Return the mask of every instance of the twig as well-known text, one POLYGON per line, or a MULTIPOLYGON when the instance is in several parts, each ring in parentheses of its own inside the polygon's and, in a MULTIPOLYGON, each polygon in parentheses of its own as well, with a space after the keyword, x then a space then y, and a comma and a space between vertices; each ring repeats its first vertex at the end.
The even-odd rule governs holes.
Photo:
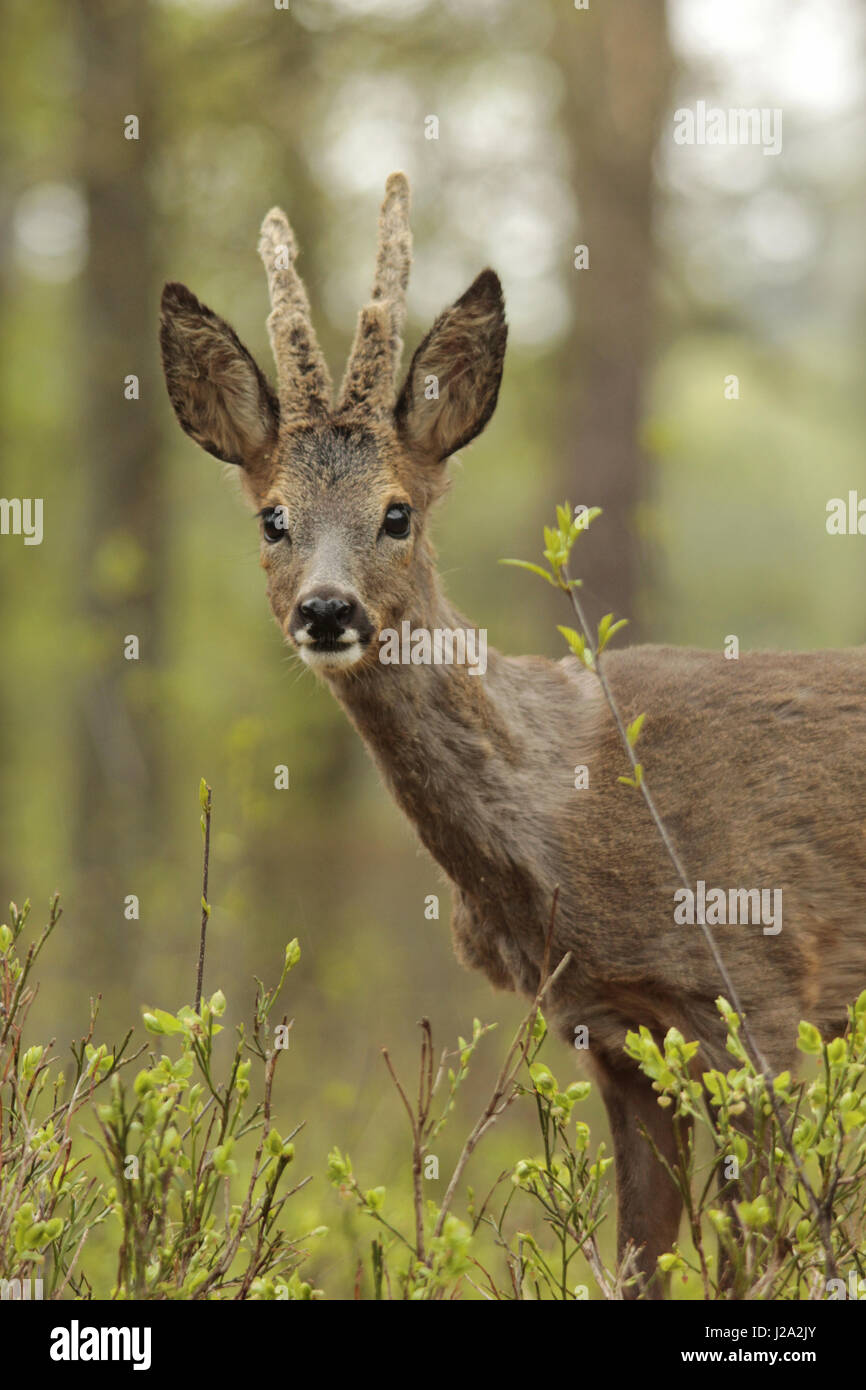
POLYGON ((404 1089, 396 1073, 386 1048, 382 1047, 382 1055, 409 1117, 413 1143, 413 1204, 415 1220, 416 1246, 416 1256, 419 1261, 425 1261, 425 1251, 423 1213, 422 1158, 423 1129, 427 1114, 423 1104, 423 1092, 425 1068, 425 1056, 430 1030, 429 1020, 424 1019, 420 1025, 423 1029, 421 1059, 421 1079, 419 1092, 418 1113, 414 1112, 404 1089))
POLYGON ((203 813, 202 824, 204 837, 202 895, 201 900, 202 914, 194 1012, 200 1013, 206 943, 206 932, 210 909, 207 899, 209 864, 212 799, 212 788, 202 779, 200 786, 200 799, 203 813))

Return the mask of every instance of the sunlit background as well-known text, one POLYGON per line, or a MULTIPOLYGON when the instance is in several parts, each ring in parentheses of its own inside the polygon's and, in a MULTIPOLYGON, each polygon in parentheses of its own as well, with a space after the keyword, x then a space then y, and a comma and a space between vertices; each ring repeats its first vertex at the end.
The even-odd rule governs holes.
MULTIPOLYGON (((287 10, 227 0, 83 0, 47 7, 6 0, 8 40, 0 55, 0 138, 6 173, 0 200, 3 496, 44 498, 44 543, 0 535, 0 902, 31 898, 39 914, 56 887, 66 903, 63 928, 45 961, 33 1023, 65 1044, 85 1023, 90 995, 102 993, 102 1038, 125 1032, 145 1003, 173 1009, 193 998, 200 892, 199 778, 215 789, 207 987, 225 989, 233 1021, 249 1014, 254 976, 275 977, 286 940, 298 935, 304 955, 288 991, 293 1040, 280 1085, 281 1129, 304 1119, 296 1163, 315 1178, 301 1196, 297 1227, 330 1226, 310 1268, 329 1297, 348 1297, 370 1233, 328 1188, 323 1169, 330 1144, 349 1150, 363 1185, 386 1184, 402 1212, 411 1168, 405 1121, 379 1054, 386 1043, 398 1067, 414 1068, 418 1018, 429 1015, 438 1044, 453 1043, 476 1015, 501 1027, 485 1045, 463 1112, 440 1145, 443 1174, 491 1083, 524 1005, 460 969, 451 955, 447 885, 385 793, 359 741, 329 695, 285 650, 264 599, 256 526, 240 503, 236 479, 180 434, 163 388, 156 344, 160 285, 179 278, 231 322, 268 371, 266 282, 255 248, 262 213, 280 202, 295 225, 318 333, 337 376, 372 277, 377 209, 387 173, 402 167, 412 180, 415 259, 410 290, 410 347, 486 263, 504 282, 511 344, 499 407, 485 435, 461 456, 435 531, 448 592, 501 650, 560 655, 557 596, 498 558, 535 555, 557 499, 605 507, 580 557, 591 606, 631 616, 634 638, 719 648, 730 633, 745 647, 841 645, 866 641, 866 540, 826 534, 826 502, 866 485, 864 460, 864 9, 856 0, 619 0, 580 11, 568 0, 297 0, 287 10), (675 111, 701 103, 781 111, 783 146, 676 144, 675 111), (290 790, 274 790, 274 765, 290 767, 290 790), (440 921, 424 919, 428 894, 441 894, 440 921), (128 634, 140 639, 139 661, 123 659, 128 634), (128 375, 139 377, 139 400, 124 399, 128 375), (139 898, 139 920, 124 916, 127 895, 139 898), (139 139, 123 138, 128 116, 138 116, 139 139), (575 269, 576 247, 588 247, 589 268, 575 269)), ((534 1145, 533 1116, 516 1107, 474 1159, 466 1179, 481 1189, 534 1145)), ((562 1080, 576 1072, 577 1056, 551 1041, 547 1060, 562 1080)), ((607 1122, 593 1101, 588 1113, 600 1138, 607 1122)))

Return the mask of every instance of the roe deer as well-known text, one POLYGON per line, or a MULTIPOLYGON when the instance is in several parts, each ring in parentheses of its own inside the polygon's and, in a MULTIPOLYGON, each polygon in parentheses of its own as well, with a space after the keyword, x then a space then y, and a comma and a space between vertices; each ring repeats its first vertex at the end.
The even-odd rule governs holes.
MULTIPOLYGON (((284 213, 274 208, 264 220, 260 245, 273 306, 268 325, 279 381, 278 395, 232 329, 180 283, 165 286, 160 339, 168 393, 181 426, 205 451, 238 466, 244 491, 261 520, 261 555, 270 603, 283 635, 327 682, 368 745, 396 799, 454 886, 453 935, 458 956, 500 987, 534 993, 539 983, 554 890, 559 887, 551 960, 572 955, 544 1008, 566 1041, 587 1026, 591 1064, 609 1114, 615 1150, 620 1253, 630 1239, 642 1248, 638 1268, 648 1277, 676 1238, 681 1204, 639 1132, 643 1124, 666 1159, 676 1161, 672 1123, 646 1077, 622 1054, 625 1032, 644 1023, 658 1039, 673 1025, 702 1044, 701 1063, 728 1069, 724 1030, 714 1004, 721 982, 698 928, 675 925, 673 897, 680 885, 640 796, 616 783, 624 764, 623 748, 595 677, 576 661, 487 654, 486 670, 439 662, 382 662, 380 636, 408 621, 413 632, 468 628, 443 594, 428 533, 428 512, 446 486, 446 460, 481 432, 496 407, 506 342, 503 296, 497 275, 487 268, 427 332, 396 391, 411 249, 406 178, 396 173, 387 181, 371 302, 363 308, 337 404, 295 264, 296 245, 284 213), (589 788, 574 790, 575 766, 589 767, 589 788)), ((746 653, 733 662, 714 652, 642 646, 605 653, 606 674, 625 718, 648 712, 641 748, 657 805, 690 872, 710 886, 783 890, 783 930, 744 925, 717 930, 719 946, 767 1060, 777 1070, 793 1065, 798 1020, 807 1016, 825 1031, 845 1029, 847 1005, 866 982, 866 712, 864 651, 799 654, 746 653)))

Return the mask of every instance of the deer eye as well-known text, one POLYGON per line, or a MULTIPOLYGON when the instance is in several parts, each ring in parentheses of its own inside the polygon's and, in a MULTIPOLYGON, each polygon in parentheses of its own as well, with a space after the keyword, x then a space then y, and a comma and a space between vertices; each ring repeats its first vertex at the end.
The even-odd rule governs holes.
POLYGON ((409 535, 411 510, 408 505, 400 503, 391 505, 386 512, 383 524, 383 531, 392 538, 405 538, 409 535))
POLYGON ((270 544, 289 539, 288 532, 288 521, 286 508, 281 506, 266 508, 260 513, 264 535, 270 544))

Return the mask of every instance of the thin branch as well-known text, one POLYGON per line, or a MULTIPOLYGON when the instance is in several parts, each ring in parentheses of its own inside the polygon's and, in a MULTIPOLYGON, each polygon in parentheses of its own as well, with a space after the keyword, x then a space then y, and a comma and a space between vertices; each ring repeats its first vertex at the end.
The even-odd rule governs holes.
POLYGON ((200 940, 194 1009, 196 1013, 200 1013, 206 943, 206 932, 210 909, 207 897, 208 885, 212 802, 212 788, 202 779, 200 790, 200 797, 203 814, 202 821, 204 836, 202 894, 201 901, 202 911, 200 940))
MULTIPOLYGON (((423 1215, 422 1152, 421 1133, 426 1116, 422 1109, 422 1096, 419 1092, 419 1110, 417 1115, 413 1110, 405 1091, 396 1074, 387 1049, 383 1047, 382 1053, 395 1086, 402 1100, 408 1114, 412 1131, 413 1149, 413 1202, 415 1221, 416 1245, 416 1255, 419 1261, 425 1261, 425 1249, 423 1215)), ((421 1025, 423 1030, 421 1056, 421 1091, 423 1091, 423 1082, 425 1070, 425 1052, 430 1032, 429 1020, 424 1019, 421 1025)))

